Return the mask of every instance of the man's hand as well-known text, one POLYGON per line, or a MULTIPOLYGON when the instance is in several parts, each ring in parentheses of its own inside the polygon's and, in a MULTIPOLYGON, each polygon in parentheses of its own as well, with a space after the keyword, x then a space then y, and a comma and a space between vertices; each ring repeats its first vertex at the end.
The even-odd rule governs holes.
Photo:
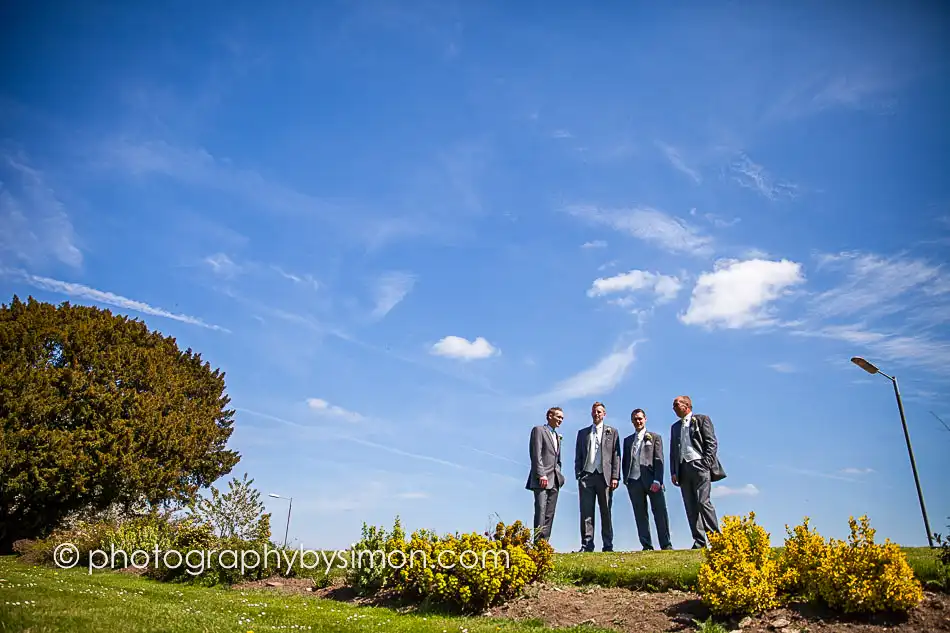
POLYGON ((547 477, 542 476, 538 479, 540 480, 540 485, 545 488, 547 487, 548 481, 547 477))
POLYGON ((657 482, 653 482, 652 486, 651 484, 650 490, 652 493, 656 493, 660 490, 660 486, 657 482))
POLYGON ((673 475, 671 475, 671 480, 674 486, 679 486, 678 480, 677 476, 673 475))
POLYGON ((619 483, 620 482, 616 479, 612 479, 610 484, 612 489, 616 489, 619 483))

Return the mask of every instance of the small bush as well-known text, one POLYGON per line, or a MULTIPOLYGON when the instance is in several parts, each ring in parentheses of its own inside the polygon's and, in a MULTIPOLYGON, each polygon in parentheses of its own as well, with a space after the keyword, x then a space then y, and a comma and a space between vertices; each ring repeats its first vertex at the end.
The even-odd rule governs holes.
POLYGON ((382 528, 364 526, 362 540, 356 544, 356 564, 347 573, 347 583, 363 596, 386 589, 401 597, 415 601, 449 607, 465 612, 477 612, 517 597, 527 584, 544 579, 553 569, 553 550, 546 541, 531 542, 531 531, 518 521, 509 526, 499 521, 493 537, 475 533, 439 536, 429 530, 416 530, 407 541, 397 518, 393 531, 389 534, 382 528))
POLYGON ((779 590, 783 582, 777 561, 773 559, 769 533, 755 523, 754 511, 747 517, 724 516, 721 533, 709 533, 710 549, 706 550, 699 572, 698 583, 702 600, 715 615, 725 615, 753 613, 779 606, 779 590))
POLYGON ((825 540, 816 530, 809 527, 809 518, 805 517, 802 524, 791 529, 786 525, 787 536, 780 559, 783 582, 782 591, 792 595, 798 595, 809 601, 817 599, 822 566, 828 550, 828 546, 825 540))
MULTIPOLYGON (((944 539, 941 534, 937 533, 934 536, 938 547, 937 562, 937 577, 934 581, 934 585, 944 591, 950 590, 950 537, 944 539)), ((950 524, 946 527, 950 530, 950 524)))
POLYGON ((821 600, 831 607, 848 613, 870 613, 883 611, 906 612, 919 604, 923 598, 923 589, 898 545, 887 540, 882 544, 874 544, 875 529, 871 528, 866 515, 859 519, 849 518, 851 533, 848 543, 831 538, 817 572, 817 593, 821 600))
POLYGON ((372 595, 383 589, 392 573, 390 554, 394 552, 404 552, 406 547, 405 542, 405 533, 397 516, 391 533, 380 527, 363 524, 361 539, 352 546, 355 555, 352 559, 352 566, 347 569, 345 582, 360 596, 372 595))

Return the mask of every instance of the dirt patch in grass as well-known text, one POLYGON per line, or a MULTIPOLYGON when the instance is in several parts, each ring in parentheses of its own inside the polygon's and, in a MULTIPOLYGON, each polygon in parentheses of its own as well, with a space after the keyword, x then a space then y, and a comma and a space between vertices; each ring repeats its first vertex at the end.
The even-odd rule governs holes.
MULTIPOLYGON (((695 630, 700 622, 710 617, 708 610, 700 601, 697 594, 673 590, 665 592, 643 592, 620 588, 541 586, 531 588, 524 596, 501 607, 491 610, 491 615, 516 619, 538 619, 550 626, 565 627, 586 623, 625 632, 666 631, 680 631, 695 630)), ((885 615, 858 617, 845 617, 805 605, 792 605, 744 620, 734 619, 722 622, 727 631, 767 632, 778 631, 785 633, 805 632, 842 633, 882 633, 893 629, 915 633, 950 631, 950 595, 927 593, 921 605, 907 616, 885 615)))
MULTIPOLYGON (((661 592, 637 591, 621 587, 578 586, 545 584, 528 587, 523 596, 505 605, 488 610, 482 615, 502 618, 539 621, 550 627, 570 627, 585 623, 622 632, 692 631, 711 615, 695 593, 673 590, 661 592)), ((907 616, 885 615, 846 617, 807 605, 794 605, 742 620, 736 618, 722 622, 727 631, 741 630, 745 633, 813 633, 882 633, 893 630, 912 633, 950 631, 950 594, 926 592, 924 602, 907 616)), ((416 611, 418 606, 387 595, 359 597, 338 578, 329 587, 316 588, 309 579, 276 579, 237 584, 234 589, 264 589, 309 595, 356 605, 387 607, 399 612, 416 611)))

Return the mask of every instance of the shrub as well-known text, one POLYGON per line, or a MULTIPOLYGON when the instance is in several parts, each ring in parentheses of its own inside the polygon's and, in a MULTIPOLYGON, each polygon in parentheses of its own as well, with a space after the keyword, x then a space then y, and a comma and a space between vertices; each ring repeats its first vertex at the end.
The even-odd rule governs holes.
MULTIPOLYGON (((950 590, 950 537, 944 539, 940 533, 935 533, 934 536, 938 547, 937 562, 937 577, 934 582, 937 587, 945 591, 950 590)), ((950 530, 950 524, 946 527, 950 530)))
POLYGON ((817 593, 821 600, 831 607, 848 613, 869 613, 883 611, 905 612, 916 606, 923 598, 923 589, 899 546, 888 539, 882 544, 874 544, 875 529, 871 528, 866 515, 859 519, 849 518, 851 532, 848 543, 831 538, 817 572, 817 593))
POLYGON ((362 528, 362 538, 352 546, 356 554, 351 559, 352 565, 346 573, 346 583, 360 596, 372 595, 383 589, 391 575, 389 555, 394 551, 405 552, 405 534, 397 515, 391 534, 381 527, 369 526, 364 522, 362 528))
POLYGON ((364 526, 362 540, 353 546, 357 550, 356 563, 347 573, 347 583, 362 595, 388 590, 403 598, 457 609, 466 612, 477 612, 517 597, 528 584, 541 580, 553 570, 553 551, 547 541, 531 542, 531 532, 518 521, 509 526, 499 521, 493 537, 475 533, 439 536, 430 530, 416 530, 407 541, 397 518, 393 531, 389 534, 382 528, 364 526), (370 567, 365 564, 372 553, 370 567))
POLYGON ((747 517, 724 516, 721 533, 709 533, 710 548, 704 552, 704 560, 700 567, 698 579, 699 591, 702 600, 715 615, 726 615, 752 613, 772 608, 779 605, 779 590, 782 584, 781 573, 777 561, 773 558, 769 540, 770 534, 755 523, 754 511, 747 517))
POLYGON ((818 596, 819 583, 823 561, 827 554, 828 546, 825 540, 816 530, 809 527, 809 517, 805 517, 802 524, 791 530, 786 524, 787 537, 780 558, 780 564, 783 580, 782 591, 792 595, 800 595, 808 601, 815 600, 818 596))

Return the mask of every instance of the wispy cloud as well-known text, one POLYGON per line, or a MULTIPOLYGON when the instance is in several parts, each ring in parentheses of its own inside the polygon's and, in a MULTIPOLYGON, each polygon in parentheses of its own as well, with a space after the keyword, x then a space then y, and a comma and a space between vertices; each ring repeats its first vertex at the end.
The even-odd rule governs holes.
POLYGON ((325 400, 318 398, 309 398, 306 403, 310 409, 320 414, 342 419, 352 422, 358 422, 364 420, 364 416, 356 412, 345 409, 337 405, 333 405, 325 400))
POLYGON ((837 254, 819 255, 819 269, 846 273, 845 281, 815 296, 812 302, 812 311, 819 317, 846 316, 860 314, 865 318, 879 317, 905 310, 916 305, 916 301, 938 298, 950 301, 950 280, 942 265, 934 265, 924 260, 898 256, 887 258, 867 253, 846 252, 837 254))
POLYGON ((454 147, 438 155, 431 164, 421 167, 404 179, 407 189, 383 209, 350 200, 344 202, 322 198, 306 193, 249 168, 241 168, 201 147, 178 147, 162 141, 136 142, 124 139, 107 143, 101 155, 100 166, 137 177, 166 176, 183 184, 222 193, 269 214, 303 220, 316 219, 341 235, 353 238, 373 249, 396 240, 430 236, 450 235, 459 232, 459 219, 481 212, 481 206, 474 182, 485 158, 479 148, 467 146, 454 147))
POLYGON ((774 261, 754 259, 745 261, 729 260, 717 262, 715 270, 700 275, 693 290, 689 307, 679 318, 684 324, 702 326, 708 328, 720 327, 729 329, 777 325, 779 321, 772 308, 772 304, 787 295, 791 289, 805 282, 801 264, 787 260, 774 261))
POLYGON ((586 249, 593 249, 606 248, 608 244, 603 240, 595 240, 593 241, 589 241, 582 244, 581 248, 586 249))
POLYGON ((566 209, 569 214, 593 223, 609 226, 616 230, 653 244, 662 249, 672 253, 684 253, 699 256, 707 256, 712 254, 713 238, 703 234, 701 230, 685 221, 649 207, 638 207, 630 209, 604 209, 588 205, 572 205, 566 209))
POLYGON ((769 110, 768 117, 778 119, 792 119, 814 115, 830 110, 841 109, 871 111, 883 114, 892 112, 894 92, 913 75, 913 71, 905 67, 899 71, 878 65, 867 65, 846 71, 820 71, 790 85, 769 110))
POLYGON ((841 470, 840 472, 847 475, 862 475, 874 473, 874 469, 870 468, 861 468, 849 467, 841 470))
POLYGON ((43 173, 32 167, 22 152, 15 155, 4 153, 0 160, 0 254, 8 253, 21 262, 32 266, 44 264, 50 258, 72 267, 80 267, 83 262, 83 255, 77 245, 74 230, 65 206, 47 182, 43 173))
POLYGON ((95 289, 81 284, 62 281, 26 273, 27 272, 11 269, 0 269, 0 273, 4 276, 40 289, 98 303, 110 305, 124 310, 166 318, 189 324, 224 332, 231 331, 218 325, 209 324, 199 318, 183 314, 173 313, 165 309, 153 306, 143 302, 125 297, 109 292, 95 289))
POLYGON ((713 486, 710 495, 714 498, 719 498, 731 496, 757 496, 760 492, 758 488, 752 484, 747 484, 741 487, 735 488, 723 485, 719 485, 713 486))
POLYGON ((781 362, 775 363, 769 365, 770 368, 777 372, 782 373, 793 373, 797 371, 795 367, 788 363, 781 362))
POLYGON ((819 255, 817 269, 826 278, 831 277, 829 287, 810 296, 806 321, 794 330, 795 335, 825 338, 845 342, 855 354, 862 354, 889 362, 921 367, 939 374, 950 374, 950 341, 946 336, 945 324, 950 316, 950 284, 943 265, 901 255, 886 257, 868 253, 845 252, 819 255))
POLYGON ((697 184, 702 183, 702 177, 698 171, 689 167, 684 161, 679 151, 671 145, 657 141, 657 146, 664 154, 673 167, 686 175, 697 184))
POLYGON ((535 400, 549 402, 565 402, 580 398, 604 395, 612 391, 625 377, 629 368, 635 360, 635 348, 638 342, 634 342, 605 356, 592 366, 560 382, 545 394, 538 396, 535 400))
POLYGON ((405 272, 396 271, 382 274, 376 282, 374 290, 375 307, 372 312, 372 317, 379 320, 385 316, 408 295, 414 286, 416 280, 414 276, 405 272))
POLYGON ((470 341, 462 337, 451 335, 443 338, 429 348, 432 355, 465 360, 475 360, 486 359, 501 353, 499 349, 494 346, 483 337, 478 337, 474 340, 470 341))
POLYGON ((742 186, 756 191, 764 197, 772 201, 787 198, 793 198, 797 196, 799 187, 793 183, 775 180, 765 169, 762 165, 755 163, 745 154, 741 154, 739 158, 730 165, 733 176, 733 180, 742 186))

